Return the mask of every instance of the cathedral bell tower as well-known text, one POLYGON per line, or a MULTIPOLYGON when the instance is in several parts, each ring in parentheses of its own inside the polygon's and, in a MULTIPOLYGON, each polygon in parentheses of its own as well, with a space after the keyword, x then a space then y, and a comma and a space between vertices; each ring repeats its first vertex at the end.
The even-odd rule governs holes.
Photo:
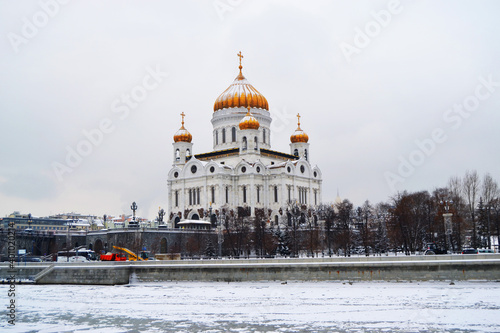
POLYGON ((290 144, 291 154, 300 158, 304 158, 307 161, 309 161, 309 145, 308 140, 309 140, 308 136, 300 127, 300 114, 297 114, 298 122, 298 126, 294 133, 291 135, 290 139, 291 143, 290 144))
POLYGON ((185 114, 181 112, 182 119, 181 123, 181 127, 175 134, 173 138, 174 139, 173 148, 174 157, 173 155, 174 166, 183 165, 190 159, 193 154, 192 149, 193 144, 191 143, 192 139, 191 133, 185 129, 184 124, 184 120, 185 114))

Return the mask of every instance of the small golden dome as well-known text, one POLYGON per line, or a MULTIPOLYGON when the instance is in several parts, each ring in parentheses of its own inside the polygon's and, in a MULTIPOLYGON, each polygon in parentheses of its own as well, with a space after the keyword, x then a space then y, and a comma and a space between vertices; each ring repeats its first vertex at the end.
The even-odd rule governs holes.
POLYGON ((216 100, 214 104, 214 112, 220 110, 227 108, 240 107, 248 107, 264 109, 269 111, 269 107, 266 98, 253 87, 242 74, 241 57, 242 59, 241 50, 238 55, 240 58, 240 67, 239 65, 240 72, 233 82, 216 100))
POLYGON ((192 140, 192 136, 191 133, 187 130, 185 129, 184 124, 184 118, 185 114, 183 113, 181 113, 182 118, 181 127, 175 134, 173 138, 174 138, 174 142, 189 142, 189 144, 192 140))
POLYGON ((250 107, 248 107, 248 111, 246 115, 242 119, 239 124, 239 126, 240 130, 253 129, 257 130, 258 128, 259 130, 260 125, 258 121, 250 112, 250 107))
POLYGON ((299 143, 297 142, 307 143, 309 139, 308 135, 300 128, 300 114, 297 114, 298 120, 298 126, 294 133, 291 135, 290 139, 292 143, 299 143))

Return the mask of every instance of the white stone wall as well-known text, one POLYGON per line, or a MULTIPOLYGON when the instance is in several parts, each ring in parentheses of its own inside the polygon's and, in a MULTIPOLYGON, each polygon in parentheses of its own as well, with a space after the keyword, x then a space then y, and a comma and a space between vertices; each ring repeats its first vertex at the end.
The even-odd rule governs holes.
POLYGON ((239 206, 249 206, 254 215, 254 208, 268 208, 273 209, 272 220, 280 208, 285 209, 289 200, 315 207, 321 203, 321 173, 317 167, 313 167, 303 159, 296 161, 290 161, 278 164, 265 164, 260 161, 250 164, 240 158, 239 162, 234 166, 220 164, 214 161, 204 162, 192 158, 185 166, 175 166, 170 172, 168 177, 169 197, 169 206, 168 213, 172 212, 175 214, 180 211, 184 216, 185 209, 196 211, 200 208, 209 209, 211 202, 213 210, 225 206, 234 209, 239 206), (200 191, 199 200, 191 200, 191 205, 188 196, 190 190, 200 191), (175 194, 176 190, 178 194, 178 206, 175 205, 175 194), (246 187, 246 203, 243 192, 243 187, 246 187), (226 186, 228 190, 228 202, 226 202, 226 186), (277 202, 275 198, 275 186, 277 190, 277 202), (257 198, 257 188, 259 188, 259 198, 257 198), (212 198, 212 186, 215 191, 212 198), (305 197, 299 194, 306 193, 305 197), (290 198, 288 191, 290 187, 290 198))

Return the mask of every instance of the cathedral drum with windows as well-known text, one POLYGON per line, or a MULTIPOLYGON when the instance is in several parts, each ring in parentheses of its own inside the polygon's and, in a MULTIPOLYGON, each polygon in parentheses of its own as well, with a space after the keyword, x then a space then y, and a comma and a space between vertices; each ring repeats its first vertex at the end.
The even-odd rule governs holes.
POLYGON ((290 138, 290 154, 271 150, 271 119, 267 99, 253 87, 242 74, 241 57, 240 51, 240 60, 239 73, 232 84, 216 99, 212 118, 213 132, 213 151, 199 154, 193 154, 193 137, 184 126, 184 112, 182 118, 181 127, 174 136, 173 151, 173 166, 168 175, 168 212, 170 227, 175 228, 186 226, 193 228, 205 228, 218 219, 216 212, 233 210, 237 212, 240 206, 251 216, 255 216, 256 209, 263 209, 268 220, 275 225, 288 223, 284 212, 290 203, 297 203, 303 207, 314 208, 321 203, 321 172, 319 168, 310 164, 309 137, 301 128, 299 114, 297 128, 290 138))

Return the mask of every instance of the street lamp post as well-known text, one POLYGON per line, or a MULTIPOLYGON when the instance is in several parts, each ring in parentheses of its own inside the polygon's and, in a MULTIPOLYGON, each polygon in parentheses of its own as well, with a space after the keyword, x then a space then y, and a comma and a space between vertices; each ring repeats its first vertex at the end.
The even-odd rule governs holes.
POLYGON ((222 247, 223 239, 222 226, 225 220, 225 217, 221 211, 219 215, 219 220, 217 233, 218 235, 218 252, 219 259, 222 259, 222 247))
POLYGON ((490 223, 490 211, 492 207, 492 206, 491 202, 490 202, 486 204, 485 207, 487 210, 487 245, 488 249, 491 249, 491 244, 490 223))
POLYGON ((34 253, 34 246, 33 233, 31 229, 32 217, 31 213, 29 214, 28 215, 28 227, 30 235, 30 242, 32 246, 31 256, 32 255, 33 257, 34 253))
POLYGON ((136 222, 136 211, 138 208, 138 207, 135 201, 134 201, 131 206, 131 210, 133 211, 133 223, 134 227, 138 226, 136 222))
POLYGON ((67 253, 66 258, 67 256, 67 262, 69 262, 69 253, 71 241, 71 236, 70 229, 74 222, 74 219, 71 219, 71 221, 68 221, 67 234, 67 243, 66 247, 67 253))
POLYGON ((453 214, 449 213, 450 207, 453 203, 453 201, 451 200, 440 201, 443 205, 445 211, 446 212, 442 214, 444 219, 445 232, 446 238, 447 247, 448 251, 453 251, 452 244, 451 245, 452 224, 451 222, 453 214))
POLYGON ((298 221, 298 217, 300 213, 300 210, 298 205, 296 201, 291 204, 290 210, 287 209, 291 215, 292 221, 292 227, 293 247, 293 255, 294 257, 298 257, 297 248, 297 236, 296 234, 298 221))

